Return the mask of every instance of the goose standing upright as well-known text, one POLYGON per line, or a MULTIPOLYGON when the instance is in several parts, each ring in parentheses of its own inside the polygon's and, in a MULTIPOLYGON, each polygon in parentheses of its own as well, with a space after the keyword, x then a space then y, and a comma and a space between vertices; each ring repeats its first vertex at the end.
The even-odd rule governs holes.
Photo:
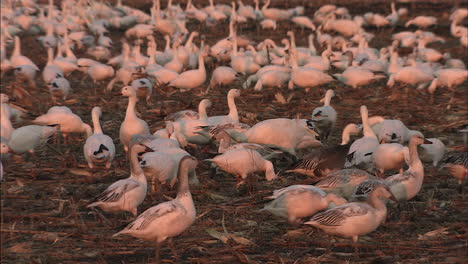
POLYGON ((337 114, 336 111, 330 104, 331 99, 334 95, 334 91, 329 88, 326 93, 324 98, 319 101, 324 103, 323 107, 318 107, 313 110, 312 115, 312 119, 318 131, 321 140, 326 140, 329 136, 336 123, 337 114))
POLYGON ((206 51, 201 51, 198 58, 198 63, 199 69, 191 70, 183 72, 168 84, 168 86, 173 87, 184 90, 189 90, 201 86, 205 82, 206 78, 206 71, 204 63, 204 58, 206 55, 206 51))
POLYGON ((135 110, 137 99, 136 95, 136 91, 130 86, 126 86, 122 88, 122 95, 130 98, 129 100, 126 112, 125 118, 120 127, 119 137, 121 142, 124 147, 124 149, 127 153, 129 146, 130 140, 132 136, 137 134, 150 135, 148 124, 143 120, 137 117, 135 110))
POLYGON ((147 189, 147 179, 139 165, 138 160, 138 153, 146 150, 146 146, 139 144, 134 144, 130 150, 129 156, 130 164, 130 174, 129 178, 119 180, 110 185, 107 189, 96 197, 94 202, 88 205, 87 208, 98 207, 107 212, 113 212, 126 211, 132 213, 136 218, 137 214, 137 208, 143 201, 146 195, 147 189))
POLYGON ((391 192, 384 186, 380 186, 371 192, 368 203, 363 203, 355 202, 345 204, 315 215, 308 221, 304 224, 311 225, 322 230, 326 233, 352 239, 355 244, 358 240, 358 237, 369 233, 377 229, 382 222, 386 219, 387 213, 387 209, 384 202, 386 199, 393 198, 391 192))
POLYGON ((367 107, 363 105, 360 109, 362 121, 363 128, 363 132, 364 136, 358 140, 354 141, 349 150, 348 155, 348 159, 345 165, 347 167, 354 165, 363 167, 368 169, 371 164, 371 158, 372 153, 379 144, 379 142, 376 136, 369 125, 368 118, 368 112, 367 107))
POLYGON ((125 234, 151 241, 156 242, 156 248, 155 252, 156 262, 159 263, 160 251, 160 247, 163 242, 167 240, 175 258, 177 258, 177 254, 173 245, 172 238, 180 234, 189 228, 195 220, 196 216, 196 209, 189 188, 188 173, 196 168, 197 164, 197 160, 191 156, 187 156, 179 162, 178 178, 179 182, 177 196, 174 200, 161 203, 148 209, 139 216, 136 220, 131 223, 123 230, 113 235, 113 237, 125 234))
POLYGON ((94 107, 92 110, 92 118, 94 130, 94 134, 87 138, 83 149, 85 158, 88 163, 88 166, 92 169, 98 163, 105 163, 106 168, 110 168, 112 162, 115 155, 115 146, 111 138, 103 133, 99 120, 102 112, 100 107, 94 107))
POLYGON ((211 125, 221 125, 229 123, 237 123, 239 122, 239 118, 237 108, 235 102, 235 98, 240 96, 240 90, 238 89, 230 89, 227 96, 228 105, 229 111, 228 115, 222 116, 216 116, 208 117, 207 122, 211 125))

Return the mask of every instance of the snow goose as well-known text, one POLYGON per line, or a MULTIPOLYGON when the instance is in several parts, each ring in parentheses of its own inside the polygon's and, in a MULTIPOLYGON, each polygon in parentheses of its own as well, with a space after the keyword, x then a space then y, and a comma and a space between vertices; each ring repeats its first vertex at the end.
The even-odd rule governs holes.
POLYGON ((432 81, 434 77, 433 77, 432 73, 425 71, 419 67, 415 66, 407 66, 400 69, 396 72, 391 74, 387 82, 387 87, 394 87, 395 82, 399 82, 411 85, 425 85, 432 81))
POLYGON ((272 196, 266 197, 273 200, 262 209, 282 218, 286 218, 290 224, 299 224, 302 218, 311 216, 318 212, 328 208, 342 205, 346 203, 346 200, 334 194, 328 194, 319 188, 311 185, 293 185, 274 191, 272 196))
POLYGON ((349 67, 341 74, 334 74, 333 76, 338 80, 356 89, 357 88, 366 85, 375 80, 381 79, 387 77, 384 75, 379 75, 365 68, 361 67, 349 67))
POLYGON ((290 80, 287 88, 292 89, 296 86, 303 88, 307 91, 311 88, 332 82, 334 79, 329 75, 319 70, 312 68, 302 67, 298 67, 296 51, 292 49, 291 54, 291 61, 292 65, 291 76, 291 80, 290 80))
MULTIPOLYGON (((345 204, 315 215, 308 221, 304 223, 323 230, 326 234, 336 235, 347 238, 352 238, 353 242, 356 243, 359 236, 367 234, 375 230, 385 221, 387 214, 387 209, 385 203, 387 199, 392 198, 393 200, 392 193, 384 186, 380 186, 373 190, 369 197, 369 203, 363 203, 355 202, 345 204)), ((355 249, 357 253, 357 245, 355 249)))
POLYGON ((435 72, 434 74, 436 77, 432 81, 428 88, 429 94, 430 92, 432 99, 437 87, 448 87, 452 93, 451 98, 446 109, 450 109, 455 96, 456 87, 466 81, 468 77, 468 71, 463 69, 450 68, 452 69, 442 69, 435 72))
POLYGON ((459 186, 459 192, 461 193, 463 189, 463 184, 468 175, 468 151, 463 151, 465 152, 451 153, 444 162, 444 167, 448 167, 449 173, 457 179, 459 186))
POLYGON ((296 152, 296 149, 310 147, 317 147, 323 145, 315 138, 319 135, 300 120, 281 118, 274 119, 270 119, 262 121, 253 126, 244 132, 233 130, 229 132, 229 136, 237 142, 244 142, 275 146, 281 149, 282 151, 287 152, 295 156, 296 152))
POLYGON ((11 63, 14 68, 18 67, 22 65, 30 65, 37 71, 41 70, 37 67, 37 65, 32 62, 28 57, 21 55, 21 44, 19 36, 15 36, 14 39, 14 45, 15 43, 14 49, 11 55, 10 60, 11 63))
POLYGON ((361 129, 355 124, 350 123, 343 129, 342 136, 342 141, 340 145, 319 149, 313 152, 300 160, 295 164, 286 172, 294 172, 317 177, 322 177, 327 175, 331 172, 343 168, 345 163, 347 154, 351 145, 350 140, 350 135, 360 133, 361 129))
POLYGON ((408 142, 411 136, 411 132, 401 120, 391 119, 385 119, 380 116, 374 116, 369 118, 369 125, 371 126, 372 130, 377 136, 380 143, 397 143, 402 144, 408 142))
POLYGON ((63 77, 59 77, 51 80, 48 84, 49 91, 53 102, 56 103, 57 99, 60 98, 65 101, 72 90, 69 81, 63 77))
POLYGON ((233 49, 231 55, 231 66, 236 72, 246 74, 253 74, 257 72, 260 68, 260 64, 259 66, 255 61, 253 57, 239 54, 237 49, 238 47, 238 40, 236 34, 233 38, 233 49))
POLYGON ((10 149, 17 154, 21 154, 25 152, 33 153, 36 148, 42 145, 53 135, 57 132, 57 127, 53 126, 26 125, 18 128, 14 130, 8 142, 10 149))
POLYGON ((256 91, 260 91, 265 87, 272 87, 281 89, 282 88, 287 86, 290 79, 290 72, 284 71, 268 71, 259 75, 257 82, 254 87, 255 92, 256 91))
POLYGON ((176 88, 183 90, 189 90, 203 85, 206 79, 206 72, 204 62, 204 58, 206 53, 207 52, 203 51, 199 53, 198 62, 199 67, 198 69, 186 71, 177 76, 175 79, 169 82, 168 86, 176 88))
POLYGON ((372 153, 379 144, 378 140, 371 128, 368 121, 368 112, 367 107, 363 105, 360 109, 362 121, 363 129, 363 137, 354 141, 350 147, 345 167, 348 167, 353 165, 360 166, 364 168, 368 168, 372 161, 371 157, 372 153))
POLYGON ((5 103, 2 103, 0 107, 1 107, 0 120, 0 128, 1 136, 8 140, 11 136, 14 130, 14 128, 11 122, 10 115, 11 117, 11 110, 9 106, 5 103))
POLYGON ((130 140, 133 135, 138 134, 149 135, 150 133, 148 125, 145 121, 137 117, 135 110, 137 99, 136 91, 133 87, 129 86, 123 87, 121 92, 123 96, 128 97, 129 101, 127 107, 125 118, 120 127, 119 138, 120 136, 120 141, 124 147, 124 149, 127 153, 129 146, 130 140))
POLYGON ((229 111, 228 115, 220 116, 216 116, 208 117, 207 122, 211 125, 221 125, 229 123, 237 123, 239 122, 239 118, 237 108, 235 102, 235 98, 240 96, 240 90, 238 89, 230 89, 227 95, 227 99, 229 111))
MULTIPOLYGON (((150 147, 156 151, 146 153, 142 156, 140 164, 147 178, 152 180, 152 191, 155 192, 162 191, 158 186, 168 184, 172 188, 177 180, 177 175, 180 161, 186 156, 190 155, 187 151, 183 150, 178 147, 166 148, 161 145, 157 146, 155 142, 149 142, 148 145, 156 145, 154 147, 150 147)), ((189 172, 191 176, 189 182, 192 184, 198 184, 199 182, 194 170, 189 172)), ((171 141, 175 140, 170 139, 171 141)))
POLYGON ((165 119, 167 121, 172 121, 185 120, 183 119, 190 120, 204 120, 208 119, 206 109, 207 108, 211 107, 211 101, 208 99, 204 99, 199 102, 198 109, 198 113, 192 110, 182 110, 167 116, 165 119))
POLYGON ((138 162, 138 153, 146 150, 146 147, 140 144, 134 144, 130 150, 129 156, 130 164, 130 175, 128 178, 119 180, 110 185, 107 189, 97 196, 92 203, 87 206, 89 208, 98 207, 107 212, 117 212, 124 211, 132 213, 136 218, 137 214, 137 208, 143 201, 147 192, 147 180, 138 162))
POLYGON ((43 70, 42 75, 43 79, 46 84, 49 84, 53 79, 65 76, 61 68, 57 66, 57 65, 53 63, 53 50, 52 48, 48 48, 48 60, 46 65, 43 70))
POLYGON ((39 125, 59 125, 58 129, 62 134, 64 139, 64 143, 67 143, 68 134, 73 133, 86 133, 87 138, 92 134, 92 130, 90 126, 82 121, 80 117, 72 112, 68 107, 63 106, 61 107, 51 107, 46 114, 39 116, 32 122, 39 125))
POLYGON ((292 15, 288 10, 284 10, 275 8, 268 8, 270 4, 271 0, 267 0, 263 7, 261 9, 263 16, 268 19, 273 19, 271 20, 277 21, 288 20, 292 15))
POLYGON ((222 66, 220 66, 215 69, 212 74, 209 87, 206 92, 207 94, 210 88, 211 89, 216 87, 229 85, 233 83, 239 76, 237 72, 230 67, 222 66))
POLYGON ((315 108, 312 113, 312 120, 315 126, 318 131, 320 139, 323 140, 327 140, 330 134, 336 123, 337 114, 335 109, 330 105, 331 99, 335 94, 332 89, 327 90, 324 98, 319 101, 325 104, 320 107, 315 108))
POLYGON ((431 142, 426 140, 422 136, 418 135, 414 135, 410 140, 409 147, 409 168, 402 173, 393 175, 389 177, 384 180, 389 187, 396 200, 400 202, 409 200, 418 194, 422 186, 424 178, 424 170, 423 165, 418 155, 417 146, 423 144, 431 144, 431 142))
POLYGON ((11 153, 11 150, 5 140, 2 140, 0 143, 0 153, 1 157, 0 164, 0 181, 3 181, 4 175, 3 162, 5 154, 6 156, 10 151, 11 153))
POLYGON ((437 18, 432 16, 418 16, 413 19, 409 20, 405 25, 405 27, 409 27, 411 25, 415 25, 423 29, 431 26, 437 24, 437 18))
POLYGON ((101 163, 105 163, 106 168, 109 169, 110 168, 115 155, 115 146, 112 139, 107 135, 103 134, 99 119, 102 113, 101 108, 99 107, 94 107, 92 110, 92 117, 94 132, 91 136, 87 138, 83 149, 84 155, 89 167, 92 169, 96 165, 101 163))
POLYGON ((211 159, 205 160, 215 163, 218 167, 227 172, 236 176, 237 180, 237 187, 244 183, 248 176, 254 172, 263 171, 265 172, 265 177, 269 182, 277 177, 274 171, 273 165, 270 161, 266 160, 256 151, 249 149, 237 149, 235 150, 228 151, 211 159))
POLYGON ((177 255, 173 245, 172 238, 180 234, 186 230, 192 225, 196 218, 196 209, 189 189, 188 176, 189 171, 194 170, 197 165, 196 159, 191 156, 187 156, 179 163, 178 177, 179 181, 177 197, 173 200, 161 203, 148 209, 139 216, 136 220, 131 223, 123 230, 113 235, 114 237, 120 235, 126 234, 147 240, 156 242, 156 248, 155 252, 156 262, 159 262, 160 246, 166 239, 176 259, 177 255))
POLYGON ((372 161, 374 166, 378 171, 383 178, 386 170, 398 170, 401 174, 403 171, 403 164, 406 160, 407 165, 409 162, 409 150, 408 148, 397 143, 388 143, 384 144, 379 144, 375 149, 372 154, 372 161))
POLYGON ((423 162, 428 162, 432 163, 433 167, 437 167, 439 162, 442 160, 444 155, 445 155, 446 149, 445 145, 444 144, 440 139, 434 138, 427 138, 425 139, 433 143, 431 144, 422 144, 418 146, 418 151, 420 158, 423 162))

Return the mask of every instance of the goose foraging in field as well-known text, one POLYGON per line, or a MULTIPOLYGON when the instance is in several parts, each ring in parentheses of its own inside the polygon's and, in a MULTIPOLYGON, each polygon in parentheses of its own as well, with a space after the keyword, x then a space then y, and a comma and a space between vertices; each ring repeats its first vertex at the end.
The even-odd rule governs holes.
POLYGON ((57 132, 57 127, 53 126, 28 125, 20 127, 14 130, 8 142, 8 145, 13 152, 19 154, 26 152, 33 153, 36 148, 42 145, 53 135, 57 132))
POLYGON ((345 163, 347 154, 351 145, 350 140, 350 135, 360 133, 361 129, 355 124, 350 123, 344 128, 342 134, 342 141, 340 145, 318 149, 300 160, 295 164, 286 172, 294 172, 316 177, 322 177, 327 175, 331 172, 343 168, 345 163))
POLYGON ((105 167, 108 169, 110 168, 115 155, 115 146, 112 139, 107 135, 103 134, 99 120, 102 113, 100 107, 94 107, 92 110, 92 117, 94 132, 90 137, 88 137, 83 148, 84 156, 90 168, 94 168, 95 165, 101 163, 105 163, 105 167))
POLYGON ((135 144, 130 150, 129 156, 131 172, 129 178, 119 180, 110 185, 109 187, 95 198, 95 201, 87 206, 89 208, 98 207, 107 212, 113 212, 126 211, 132 213, 136 218, 137 214, 137 208, 143 201, 146 195, 147 189, 147 182, 146 177, 139 165, 138 160, 138 153, 146 150, 146 146, 139 144, 135 144))
POLYGON ((301 218, 311 216, 318 212, 328 208, 333 204, 333 206, 339 206, 345 204, 346 200, 334 194, 328 194, 319 188, 311 185, 293 185, 291 186, 274 191, 272 196, 266 197, 274 200, 267 204, 262 210, 266 210, 275 215, 283 218, 287 218, 290 224, 295 224, 300 223, 301 218))
POLYGON ((211 159, 206 160, 214 163, 223 170, 229 173, 234 174, 237 178, 237 187, 244 183, 244 182, 250 174, 259 171, 264 171, 266 179, 270 181, 277 177, 274 171, 273 165, 270 161, 266 160, 256 151, 249 149, 239 149, 235 150, 228 151, 211 159))
POLYGON ((92 130, 90 126, 82 121, 80 117, 72 112, 69 108, 64 106, 60 107, 55 106, 50 108, 47 113, 36 118, 33 123, 40 125, 58 125, 58 129, 62 134, 64 139, 64 143, 67 143, 68 134, 73 133, 86 133, 87 138, 92 134, 92 130))
POLYGON ((127 234, 139 238, 156 242, 156 248, 155 252, 156 262, 159 262, 160 248, 161 245, 166 239, 176 259, 177 255, 171 239, 183 232, 191 226, 195 220, 196 216, 196 209, 193 202, 192 196, 189 189, 188 178, 189 171, 195 169, 197 165, 196 159, 188 155, 180 161, 178 173, 179 183, 177 197, 173 200, 161 203, 148 209, 139 216, 136 220, 131 223, 123 230, 113 235, 115 237, 123 234, 127 234))
MULTIPOLYGON (((379 186, 370 193, 368 203, 363 203, 355 202, 345 204, 315 215, 308 221, 304 223, 323 230, 326 234, 336 235, 347 238, 351 238, 355 244, 358 240, 358 237, 369 233, 377 229, 386 218, 387 214, 387 209, 384 201, 393 197, 389 189, 384 186, 379 186)), ((357 245, 355 249, 357 253, 357 245)))

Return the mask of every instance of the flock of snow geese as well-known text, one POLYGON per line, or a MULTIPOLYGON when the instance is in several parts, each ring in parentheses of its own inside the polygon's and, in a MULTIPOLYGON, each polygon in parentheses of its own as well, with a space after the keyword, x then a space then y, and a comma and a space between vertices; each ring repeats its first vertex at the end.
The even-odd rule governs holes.
MULTIPOLYGON (((1 75, 9 74, 35 82, 40 77, 47 86, 54 106, 25 126, 14 128, 11 120, 21 121, 22 111, 9 102, 9 95, 1 94, 1 143, 2 163, 7 162, 11 152, 18 154, 33 152, 58 131, 66 144, 70 134, 85 133, 87 138, 83 148, 84 157, 90 168, 100 167, 111 168, 117 147, 100 126, 101 107, 92 108, 92 127, 61 103, 74 91, 68 79, 74 70, 93 80, 96 93, 104 85, 107 92, 120 85, 122 95, 129 99, 125 117, 120 127, 119 138, 130 164, 130 177, 114 182, 88 206, 110 212, 128 211, 137 218, 124 229, 113 236, 128 235, 156 242, 156 256, 159 260, 159 245, 167 240, 173 252, 172 239, 194 224, 197 212, 188 186, 200 184, 196 174, 197 160, 184 147, 217 143, 219 155, 207 160, 223 171, 236 177, 238 186, 244 184, 251 186, 252 173, 264 172, 267 182, 279 177, 272 162, 279 157, 290 157, 290 171, 319 178, 315 185, 293 185, 273 192, 263 210, 284 218, 293 224, 303 223, 303 218, 312 217, 304 223, 322 229, 327 233, 354 239, 373 231, 385 220, 387 213, 386 200, 407 201, 418 195, 424 180, 424 168, 421 159, 435 166, 442 162, 458 180, 461 189, 468 172, 468 152, 452 153, 447 158, 445 145, 438 138, 425 138, 421 132, 408 129, 403 122, 376 116, 369 117, 367 106, 360 106, 362 124, 349 124, 343 129, 341 145, 332 146, 325 144, 336 123, 337 113, 330 104, 335 91, 327 90, 322 106, 313 110, 311 119, 273 118, 251 125, 240 123, 235 101, 241 94, 239 89, 230 89, 227 98, 229 113, 223 116, 207 116, 207 110, 212 104, 207 98, 200 102, 198 111, 183 110, 166 117, 166 126, 151 134, 149 125, 137 114, 136 105, 141 99, 151 103, 153 88, 167 86, 186 91, 208 84, 206 91, 232 85, 243 76, 242 88, 259 91, 265 88, 312 89, 334 81, 356 89, 379 79, 388 78, 387 86, 398 92, 396 84, 428 91, 433 99, 437 87, 447 87, 452 93, 448 108, 452 105, 456 88, 467 80, 468 72, 463 61, 425 45, 445 40, 426 29, 437 25, 437 17, 419 16, 407 20, 409 10, 391 5, 391 13, 387 15, 372 13, 352 16, 346 8, 333 5, 322 6, 310 17, 304 15, 304 7, 282 9, 270 7, 270 0, 261 7, 259 1, 255 0, 255 6, 246 5, 240 0, 229 5, 215 4, 213 0, 205 7, 197 7, 189 0, 184 9, 170 0, 165 10, 156 0, 148 13, 122 4, 120 0, 114 6, 92 0, 62 0, 60 10, 50 0, 47 6, 38 5, 34 0, 5 1, 1 5, 1 75), (296 46, 294 31, 289 31, 280 45, 267 38, 256 45, 237 33, 239 27, 249 22, 273 32, 278 24, 289 20, 303 30, 309 30, 308 47, 296 46), (229 35, 209 47, 202 38, 200 46, 194 44, 199 32, 188 32, 186 22, 208 27, 221 23, 229 26, 229 35), (403 25, 419 30, 393 33, 393 42, 379 50, 368 45, 374 36, 364 29, 370 27, 394 27, 404 19, 408 22, 403 25), (137 207, 146 199, 148 178, 152 181, 152 191, 160 191, 162 186, 178 186, 177 197, 149 208, 138 216, 137 207), (42 71, 31 58, 21 54, 21 35, 38 35, 37 41, 47 49, 48 60, 42 71), (108 35, 110 30, 125 31, 120 54, 113 54, 114 43, 108 35), (316 148, 311 154, 298 158, 297 149, 316 148), (166 43, 164 50, 158 50, 156 38, 163 38, 166 43), (408 56, 399 56, 400 47, 413 49, 408 56), (87 56, 79 59, 73 53, 84 49, 87 56), (218 65, 210 74, 205 67, 207 63, 218 65), (385 171, 400 170, 397 174, 385 178, 385 171), (350 135, 364 135, 353 142, 350 135), (13 51, 8 58, 7 51, 12 46, 13 51), (141 51, 146 46, 146 55, 141 51)), ((462 21, 468 17, 468 8, 458 8, 451 13, 450 33, 465 52, 468 45, 468 32, 462 21)))

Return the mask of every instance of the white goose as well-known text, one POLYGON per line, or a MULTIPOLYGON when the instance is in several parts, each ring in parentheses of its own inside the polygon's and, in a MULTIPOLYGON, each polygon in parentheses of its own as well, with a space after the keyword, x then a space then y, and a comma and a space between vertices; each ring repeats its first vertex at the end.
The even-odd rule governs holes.
POLYGON ((372 154, 372 158, 373 164, 380 174, 380 176, 384 176, 385 170, 399 170, 401 174, 403 171, 403 164, 406 160, 407 165, 409 162, 409 150, 408 148, 397 143, 388 143, 384 144, 379 144, 375 149, 372 154))
POLYGON ((352 238, 353 242, 356 243, 359 236, 367 234, 373 231, 379 227, 381 223, 385 221, 387 214, 387 209, 384 201, 392 197, 392 193, 384 186, 380 186, 372 191, 369 197, 369 203, 363 203, 355 202, 345 204, 315 215, 308 221, 304 223, 316 227, 331 235, 336 235, 347 238, 352 238))
POLYGON ((249 149, 237 149, 228 151, 211 159, 205 159, 208 161, 215 163, 218 167, 227 172, 236 176, 237 180, 237 187, 244 183, 248 176, 254 172, 263 171, 265 172, 265 177, 269 182, 277 177, 274 171, 273 164, 269 161, 264 159, 257 151, 249 149))
POLYGON ((263 209, 277 216, 288 219, 288 223, 295 224, 300 223, 301 218, 311 216, 318 212, 331 207, 343 205, 348 201, 334 194, 328 194, 319 188, 311 185, 293 185, 274 191, 272 196, 266 197, 274 200, 267 204, 263 209))
POLYGON ((440 139, 434 138, 427 138, 425 139, 433 143, 431 144, 422 144, 418 146, 418 153, 420 153, 420 159, 424 162, 428 162, 432 163, 433 167, 437 167, 439 163, 443 158, 445 154, 446 150, 446 148, 444 144, 440 139))
POLYGON ((196 211, 191 194, 189 189, 188 176, 189 171, 194 170, 197 165, 196 159, 190 156, 188 156, 181 160, 179 167, 178 174, 179 183, 177 197, 173 200, 161 203, 148 209, 139 216, 136 220, 131 223, 123 230, 113 235, 116 236, 126 234, 139 238, 156 242, 156 252, 155 250, 156 261, 159 262, 159 253, 161 244, 167 240, 175 258, 177 256, 172 241, 172 237, 176 236, 183 232, 191 226, 195 220, 196 216, 196 211))
POLYGON ((14 130, 8 142, 10 149, 17 154, 21 154, 26 152, 33 153, 36 148, 42 145, 53 135, 57 132, 57 127, 53 126, 26 125, 18 128, 14 130))
POLYGON ((107 212, 115 212, 126 211, 132 213, 136 218, 137 214, 137 208, 143 201, 147 192, 147 181, 143 172, 138 163, 138 153, 143 151, 147 148, 139 143, 132 146, 129 154, 130 166, 130 175, 128 178, 119 180, 110 185, 107 189, 100 194, 94 199, 95 201, 87 206, 89 208, 98 207, 107 212))
POLYGON ((170 82, 169 82, 168 86, 173 87, 184 90, 189 90, 201 86, 205 82, 206 78, 206 71, 204 63, 204 58, 206 53, 203 51, 199 53, 198 62, 199 68, 195 70, 191 70, 183 72, 170 82))
POLYGON ((120 141, 124 147, 124 149, 127 153, 130 141, 132 136, 138 134, 149 135, 150 133, 148 125, 145 121, 137 117, 135 110, 137 99, 136 91, 130 86, 123 87, 121 92, 123 96, 129 97, 129 101, 127 107, 125 118, 120 127, 119 138, 120 136, 120 141))
MULTIPOLYGON (((212 75, 210 82, 209 89, 216 88, 214 87, 226 86, 232 84, 239 76, 237 72, 230 67, 223 66, 219 66, 221 67, 217 67, 213 72, 212 75)), ((209 91, 207 90, 206 94, 209 91)))
POLYGON ((349 150, 348 155, 348 159, 345 165, 347 167, 354 165, 358 166, 362 166, 366 169, 371 163, 371 158, 372 153, 379 144, 378 140, 371 128, 368 121, 368 112, 367 107, 363 105, 360 109, 362 121, 363 129, 363 137, 354 141, 349 150))
POLYGON ((405 27, 409 27, 411 25, 415 25, 423 29, 431 26, 437 24, 437 18, 432 16, 418 16, 413 19, 409 20, 405 25, 405 27))
POLYGON ((240 132, 233 130, 229 132, 229 136, 237 142, 244 142, 275 146, 280 148, 280 149, 293 155, 296 155, 296 149, 310 147, 317 147, 322 145, 316 138, 318 136, 316 132, 311 129, 301 120, 281 118, 277 118, 275 119, 269 119, 258 123, 244 132, 240 132))
POLYGON ((14 45, 15 43, 14 49, 10 58, 10 62, 14 68, 18 67, 22 65, 31 65, 36 71, 40 71, 36 64, 33 63, 28 57, 21 55, 21 44, 19 36, 15 36, 14 39, 14 45))
POLYGON ((227 98, 229 111, 228 115, 220 116, 216 116, 208 117, 207 122, 211 125, 221 125, 229 123, 237 123, 239 122, 239 118, 237 108, 235 102, 235 98, 240 96, 240 90, 238 89, 230 89, 227 95, 227 98))
POLYGON ((53 79, 65 76, 61 68, 54 64, 53 61, 53 50, 52 48, 48 48, 48 60, 46 65, 43 70, 42 75, 43 79, 46 84, 49 84, 53 79))
POLYGON ((60 107, 55 106, 50 108, 47 113, 38 117, 34 120, 32 122, 39 125, 59 125, 58 129, 62 134, 64 139, 64 143, 67 143, 68 134, 73 133, 86 133, 87 138, 92 134, 92 130, 90 126, 82 121, 80 117, 72 112, 69 108, 64 106, 60 107))
POLYGON ((92 110, 92 118, 94 130, 94 134, 87 138, 83 149, 84 155, 89 167, 92 169, 96 165, 101 163, 105 163, 106 168, 110 168, 115 155, 115 146, 112 139, 107 135, 103 134, 99 119, 102 113, 100 107, 94 107, 92 110))
POLYGON ((324 98, 319 101, 324 103, 323 107, 318 107, 313 110, 312 115, 312 121, 314 122, 315 126, 318 130, 320 139, 326 140, 330 134, 336 123, 337 115, 336 111, 330 104, 331 98, 335 95, 333 90, 329 89, 326 93, 324 98))
POLYGON ((9 147, 6 142, 2 140, 0 143, 0 154, 2 157, 2 159, 0 161, 0 181, 3 181, 4 176, 3 161, 3 156, 10 152, 11 151, 9 147))
POLYGON ((297 56, 294 49, 291 53, 291 59, 292 67, 291 76, 291 80, 290 80, 287 88, 292 89, 296 86, 303 88, 307 91, 311 88, 328 83, 334 80, 331 76, 319 70, 312 68, 302 67, 298 67, 297 56))
POLYGON ((436 77, 432 81, 428 88, 428 90, 431 95, 433 101, 433 96, 437 87, 448 87, 452 93, 447 109, 450 109, 455 96, 456 87, 466 81, 468 77, 468 71, 463 69, 450 68, 452 69, 442 69, 435 72, 434 74, 436 77))
POLYGON ((411 199, 418 194, 422 186, 424 178, 424 168, 422 163, 418 156, 417 146, 423 144, 432 144, 432 142, 424 139, 425 138, 419 135, 415 135, 410 139, 409 146, 409 169, 402 173, 393 175, 389 177, 384 180, 386 182, 397 201, 406 201, 411 199))
POLYGON ((65 101, 68 97, 68 96, 72 91, 70 84, 70 82, 66 79, 62 77, 57 77, 59 78, 55 78, 48 83, 49 92, 50 92, 52 100, 55 103, 59 97, 60 98, 65 101))

